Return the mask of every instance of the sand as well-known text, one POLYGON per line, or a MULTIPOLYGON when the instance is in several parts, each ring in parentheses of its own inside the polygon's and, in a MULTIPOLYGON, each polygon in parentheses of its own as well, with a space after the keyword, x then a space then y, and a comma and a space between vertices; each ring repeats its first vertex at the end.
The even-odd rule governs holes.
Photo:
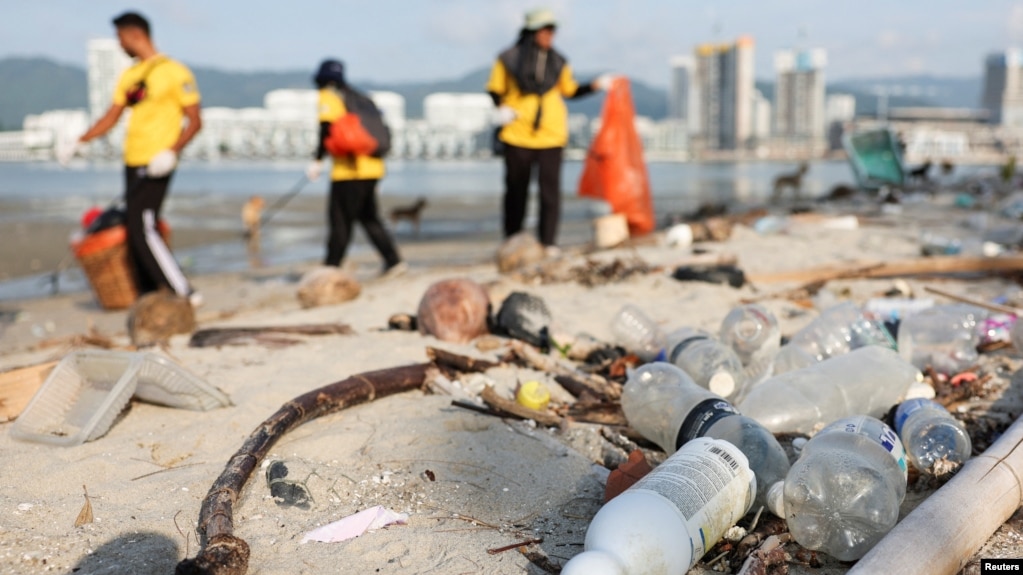
MULTIPOLYGON (((233 405, 204 413, 133 402, 101 439, 66 448, 13 440, 7 432, 12 423, 0 424, 0 573, 170 573, 178 561, 197 552, 195 528, 202 499, 230 456, 256 426, 291 397, 360 372, 425 361, 427 345, 484 357, 496 357, 471 345, 446 344, 415 333, 385 330, 390 314, 414 311, 429 284, 448 277, 467 277, 486 285, 495 304, 514 290, 542 296, 554 314, 554 332, 610 339, 609 317, 625 302, 633 302, 669 329, 685 325, 716 330, 723 315, 743 298, 756 297, 780 318, 783 333, 790 334, 815 317, 819 309, 848 298, 860 304, 893 288, 893 280, 843 280, 830 282, 812 301, 774 296, 792 285, 728 286, 671 279, 673 264, 690 256, 691 248, 669 247, 656 235, 653 242, 591 254, 600 260, 639 258, 664 270, 590 288, 575 283, 527 284, 498 274, 491 259, 497 239, 424 243, 405 249, 412 270, 396 279, 376 280, 379 263, 374 253, 361 253, 348 264, 365 286, 357 300, 332 306, 301 310, 295 297, 296 281, 314 262, 192 278, 207 300, 197 315, 201 327, 342 322, 352 326, 356 334, 300 337, 297 344, 277 348, 256 344, 199 349, 187 347, 187 336, 177 336, 160 352, 228 394, 233 405), (75 527, 84 499, 83 486, 88 490, 95 521, 75 527)), ((449 397, 414 391, 357 406, 299 427, 274 447, 268 460, 284 460, 292 477, 305 482, 315 502, 309 510, 279 507, 270 496, 262 468, 251 478, 235 507, 236 533, 252 547, 249 573, 544 573, 516 549, 493 554, 487 551, 533 538, 555 565, 581 551, 587 523, 601 505, 607 463, 624 454, 601 437, 599 425, 574 423, 559 431, 454 408, 449 397), (377 504, 410 515, 408 524, 372 532, 345 543, 299 543, 307 531, 377 504)), ((834 214, 860 213, 864 224, 852 231, 805 225, 769 235, 738 225, 727 242, 697 244, 707 252, 734 255, 748 274, 846 262, 917 257, 922 229, 960 230, 969 213, 949 206, 949 198, 922 198, 893 215, 866 200, 821 207, 834 214)), ((86 292, 0 304, 0 370, 62 357, 89 328, 126 346, 125 312, 101 312, 86 292)), ((988 418, 1004 429, 1023 409, 1012 375, 1023 362, 1012 348, 991 354, 999 364, 984 396, 966 402, 966 418, 988 418)), ((920 296, 924 285, 936 285, 983 299, 1016 292, 1016 284, 1005 279, 959 277, 932 282, 911 278, 904 283, 920 296)), ((1019 517, 1004 526, 979 556, 1016 556, 1021 529, 1019 517)), ((558 390, 545 374, 504 366, 489 373, 499 391, 509 396, 517 381, 541 377, 558 390)), ((850 567, 821 555, 819 565, 792 564, 790 573, 843 574, 850 567)), ((902 515, 932 492, 910 489, 902 515)), ((566 250, 566 263, 583 262, 579 244, 566 250)), ((975 559, 965 572, 978 573, 975 559)), ((704 564, 692 572, 711 573, 704 564)))

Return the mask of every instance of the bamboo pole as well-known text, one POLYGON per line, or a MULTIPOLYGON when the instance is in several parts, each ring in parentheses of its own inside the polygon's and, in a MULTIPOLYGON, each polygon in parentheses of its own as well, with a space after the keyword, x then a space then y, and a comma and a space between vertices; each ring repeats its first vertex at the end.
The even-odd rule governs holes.
POLYGON ((1019 418, 984 454, 967 461, 955 477, 917 507, 853 567, 846 575, 916 575, 922 573, 936 575, 957 573, 998 528, 1010 518, 1023 502, 1023 418, 1019 418))

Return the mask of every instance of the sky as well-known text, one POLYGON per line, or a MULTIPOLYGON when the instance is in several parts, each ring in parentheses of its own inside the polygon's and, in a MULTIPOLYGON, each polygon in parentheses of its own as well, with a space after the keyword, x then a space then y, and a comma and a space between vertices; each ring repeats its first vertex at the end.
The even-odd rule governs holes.
POLYGON ((620 73, 659 86, 668 85, 668 60, 676 54, 691 54, 696 43, 731 41, 743 34, 755 38, 757 78, 772 79, 774 52, 792 48, 824 48, 827 52, 827 77, 836 79, 927 74, 939 76, 981 76, 985 54, 1023 44, 1023 0, 554 0, 137 0, 132 4, 107 0, 3 0, 0 4, 0 56, 41 56, 85 67, 85 42, 91 38, 114 36, 110 18, 128 9, 139 11, 150 19, 158 49, 191 65, 242 71, 314 70, 321 58, 334 57, 345 61, 350 79, 382 82, 449 80, 490 64, 498 52, 513 42, 526 10, 540 6, 552 8, 560 20, 554 44, 578 71, 620 73))

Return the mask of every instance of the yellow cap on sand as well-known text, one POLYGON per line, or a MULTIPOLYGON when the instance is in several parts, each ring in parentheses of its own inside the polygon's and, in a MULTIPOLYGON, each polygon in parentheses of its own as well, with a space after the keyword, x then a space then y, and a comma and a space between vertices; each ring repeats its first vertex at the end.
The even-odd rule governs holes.
POLYGON ((550 393, 547 387, 542 383, 538 381, 529 381, 520 385, 516 395, 516 399, 518 403, 526 407, 536 410, 541 410, 546 408, 550 400, 550 393))

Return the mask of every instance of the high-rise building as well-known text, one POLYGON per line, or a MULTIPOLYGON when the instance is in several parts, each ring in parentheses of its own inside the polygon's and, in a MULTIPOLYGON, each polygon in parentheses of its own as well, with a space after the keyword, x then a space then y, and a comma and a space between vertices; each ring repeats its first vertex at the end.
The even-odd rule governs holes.
POLYGON ((989 112, 991 123, 1023 128, 1023 52, 1014 48, 1001 53, 990 54, 985 60, 985 79, 981 105, 989 112))
POLYGON ((89 111, 91 119, 95 121, 103 115, 110 106, 115 87, 122 71, 131 65, 131 58, 125 53, 116 39, 110 38, 89 39, 87 46, 88 68, 87 67, 89 111))
POLYGON ((824 143, 826 126, 825 111, 825 88, 824 67, 826 63, 826 53, 821 48, 810 50, 790 50, 780 51, 775 54, 775 68, 777 75, 775 87, 774 109, 775 113, 774 134, 783 144, 808 146, 812 149, 820 146, 824 143))
MULTIPOLYGON (((93 122, 103 116, 111 104, 114 91, 121 72, 131 65, 131 58, 125 53, 116 39, 110 38, 90 39, 87 44, 87 52, 88 64, 87 71, 89 115, 93 122)), ((91 152, 96 155, 115 156, 124 139, 125 122, 122 121, 102 139, 91 145, 91 152)))
POLYGON ((695 99, 694 67, 694 61, 692 57, 687 55, 679 55, 671 58, 669 62, 670 68, 670 81, 668 97, 668 119, 679 121, 679 125, 687 125, 695 122, 693 107, 695 99))
POLYGON ((703 148, 724 150, 744 148, 749 142, 753 128, 754 82, 754 43, 751 37, 740 37, 734 44, 704 44, 696 47, 695 54, 694 78, 696 98, 690 110, 696 114, 697 141, 703 148))

